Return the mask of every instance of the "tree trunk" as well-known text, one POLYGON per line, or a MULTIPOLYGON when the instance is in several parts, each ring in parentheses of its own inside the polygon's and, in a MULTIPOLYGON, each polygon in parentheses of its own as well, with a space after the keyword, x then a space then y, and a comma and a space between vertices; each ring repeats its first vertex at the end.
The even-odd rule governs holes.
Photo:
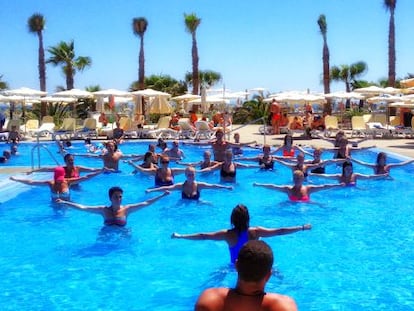
POLYGON ((138 87, 139 90, 143 90, 145 87, 144 83, 145 77, 145 65, 144 48, 144 44, 143 35, 141 36, 140 45, 139 60, 138 87))
MULTIPOLYGON (((46 75, 45 56, 43 44, 43 38, 42 33, 40 30, 38 33, 39 48, 38 49, 38 64, 39 74, 40 90, 42 91, 46 91, 46 75)), ((41 118, 47 114, 46 107, 46 102, 41 102, 41 109, 40 114, 41 112, 41 118)))
POLYGON ((193 90, 192 94, 197 95, 199 95, 198 90, 199 92, 199 71, 198 67, 199 61, 198 53, 197 44, 195 33, 194 32, 192 43, 193 41, 192 48, 192 64, 193 70, 192 74, 193 90))
POLYGON ((394 13, 394 9, 390 7, 390 15, 389 28, 388 49, 389 64, 388 65, 388 86, 395 87, 396 72, 395 71, 396 58, 395 47, 395 34, 394 13))

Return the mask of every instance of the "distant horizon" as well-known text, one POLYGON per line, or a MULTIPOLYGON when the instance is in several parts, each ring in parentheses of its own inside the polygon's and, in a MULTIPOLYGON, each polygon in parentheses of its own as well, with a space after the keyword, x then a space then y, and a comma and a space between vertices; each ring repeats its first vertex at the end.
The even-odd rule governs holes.
MULTIPOLYGON (((49 57, 48 48, 60 42, 74 40, 76 56, 88 56, 92 58, 92 66, 75 75, 75 88, 84 89, 90 86, 99 85, 101 89, 114 88, 127 91, 131 84, 138 79, 139 38, 132 33, 132 18, 145 17, 148 21, 148 27, 144 36, 145 66, 145 75, 168 75, 177 80, 183 80, 186 73, 191 71, 191 35, 185 31, 184 14, 194 13, 202 20, 197 32, 198 49, 200 58, 199 69, 218 71, 224 79, 213 88, 226 88, 236 92, 261 87, 272 93, 294 90, 323 93, 322 76, 322 39, 317 22, 319 15, 325 14, 328 27, 327 38, 330 51, 330 66, 349 65, 358 61, 366 61, 369 71, 358 79, 376 83, 388 76, 388 34, 389 12, 385 10, 382 0, 359 1, 355 0, 316 1, 296 0, 295 4, 266 0, 254 3, 231 0, 223 1, 212 0, 207 3, 184 0, 164 0, 155 5, 146 1, 130 0, 121 1, 109 0, 99 2, 76 0, 65 6, 58 1, 45 0, 41 1, 22 0, 4 3, 0 15, 3 44, 0 61, 0 74, 11 89, 25 86, 39 90, 38 67, 38 37, 28 32, 27 19, 36 12, 42 14, 46 20, 44 34, 45 59, 49 57)), ((414 71, 413 61, 414 43, 408 30, 414 29, 414 20, 409 12, 414 12, 414 1, 398 0, 395 13, 396 49, 396 65, 397 79, 402 79, 414 71)), ((60 67, 47 66, 47 92, 53 94, 57 86, 67 86, 60 67)), ((331 82, 331 91, 344 90, 345 86, 340 82, 331 82)))

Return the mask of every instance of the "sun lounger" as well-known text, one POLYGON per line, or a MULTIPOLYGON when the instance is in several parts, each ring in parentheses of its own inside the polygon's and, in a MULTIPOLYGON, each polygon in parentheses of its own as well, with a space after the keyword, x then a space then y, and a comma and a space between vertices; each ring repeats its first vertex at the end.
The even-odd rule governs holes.
POLYGON ((93 137, 97 138, 98 137, 97 128, 97 122, 95 118, 86 118, 84 121, 83 126, 75 131, 74 136, 77 138, 82 138, 93 137))
POLYGON ((179 128, 180 126, 179 134, 179 138, 183 138, 192 139, 195 137, 195 129, 190 123, 189 119, 187 118, 181 118, 178 122, 179 128))
POLYGON ((178 139, 179 137, 179 131, 174 130, 170 128, 169 129, 169 125, 171 118, 170 116, 165 116, 160 118, 156 126, 155 127, 151 127, 145 126, 144 128, 148 130, 142 135, 148 138, 153 138, 178 139))
POLYGON ((324 121, 325 125, 325 129, 324 134, 326 137, 330 137, 334 134, 339 131, 339 128, 338 119, 336 116, 326 115, 324 121))
POLYGON ((370 131, 369 127, 365 121, 363 116, 353 116, 351 119, 351 126, 352 128, 351 137, 358 136, 365 136, 372 135, 372 131, 370 131))
POLYGON ((198 140, 202 138, 202 137, 206 139, 210 139, 214 136, 215 132, 215 131, 211 129, 208 122, 206 121, 201 121, 203 120, 195 122, 196 131, 195 138, 196 139, 198 140))
POLYGON ((70 139, 73 137, 76 130, 76 119, 74 118, 65 118, 60 128, 56 130, 52 133, 52 138, 53 140, 60 139, 70 139))

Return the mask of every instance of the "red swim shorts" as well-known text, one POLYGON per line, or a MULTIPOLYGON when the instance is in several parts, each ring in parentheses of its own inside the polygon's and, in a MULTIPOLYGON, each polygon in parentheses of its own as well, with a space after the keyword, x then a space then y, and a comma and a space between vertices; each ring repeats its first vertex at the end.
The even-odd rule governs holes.
POLYGON ((277 114, 272 114, 272 119, 273 121, 277 121, 280 120, 281 116, 278 112, 277 114))

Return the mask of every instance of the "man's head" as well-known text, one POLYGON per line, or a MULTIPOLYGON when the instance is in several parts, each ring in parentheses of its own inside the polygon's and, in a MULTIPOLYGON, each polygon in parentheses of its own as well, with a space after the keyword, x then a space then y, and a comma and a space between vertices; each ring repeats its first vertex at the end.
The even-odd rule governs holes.
POLYGON ((258 240, 251 240, 244 244, 242 248, 240 249, 236 263, 236 267, 238 272, 238 276, 240 280, 247 282, 257 282, 261 281, 266 278, 267 280, 270 276, 273 263, 273 253, 269 245, 262 241, 258 240))

